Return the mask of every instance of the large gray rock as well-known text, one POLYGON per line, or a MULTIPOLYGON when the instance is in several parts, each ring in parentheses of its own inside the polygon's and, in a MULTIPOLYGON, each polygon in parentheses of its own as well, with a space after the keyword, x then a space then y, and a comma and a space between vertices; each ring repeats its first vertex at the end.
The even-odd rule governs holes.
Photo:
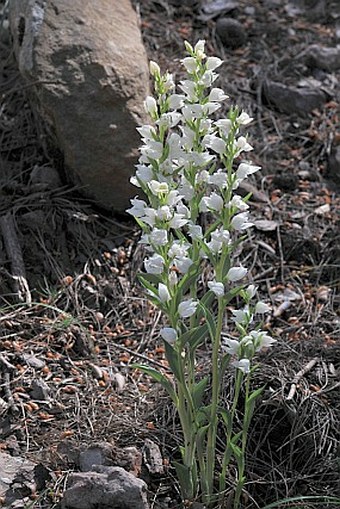
POLYGON ((64 494, 62 505, 62 509, 149 509, 146 493, 146 484, 140 479, 127 472, 122 468, 118 467, 96 466, 91 472, 81 473, 75 473, 70 475, 67 488, 64 494))
POLYGON ((80 185, 82 191, 105 207, 123 209, 128 203, 128 197, 135 193, 129 182, 129 176, 133 174, 140 140, 135 128, 144 121, 143 101, 149 92, 148 63, 137 22, 137 17, 129 0, 23 0, 11 0, 9 5, 11 30, 20 71, 32 84, 41 113, 48 122, 60 148, 64 154, 66 169, 71 181, 80 185))

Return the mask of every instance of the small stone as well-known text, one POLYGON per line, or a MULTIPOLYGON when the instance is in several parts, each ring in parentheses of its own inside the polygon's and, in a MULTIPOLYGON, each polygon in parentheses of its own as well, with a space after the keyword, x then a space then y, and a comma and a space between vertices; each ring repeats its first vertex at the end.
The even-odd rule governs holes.
POLYGON ((60 177, 56 169, 46 166, 40 166, 36 165, 33 169, 31 173, 30 180, 31 184, 41 184, 47 189, 55 189, 59 188, 62 184, 60 177))
POLYGON ((238 48, 244 45, 246 41, 246 36, 245 31, 243 26, 240 22, 233 18, 224 17, 217 20, 216 27, 216 32, 224 46, 229 48, 234 49, 238 48))
POLYGON ((143 454, 144 462, 148 470, 152 474, 163 474, 164 472, 163 460, 159 446, 151 440, 147 438, 144 445, 143 454))
POLYGON ((24 361, 31 367, 35 369, 42 369, 45 365, 45 361, 39 359, 33 355, 31 354, 23 354, 24 361))
POLYGON ((340 46, 334 47, 322 47, 318 45, 312 45, 307 49, 306 56, 306 64, 312 68, 316 68, 331 72, 336 70, 340 68, 340 46))
POLYGON ((85 450, 80 452, 79 457, 79 467, 82 472, 87 472, 92 471, 95 465, 101 465, 112 466, 113 462, 112 458, 113 448, 109 443, 102 443, 96 444, 91 446, 85 450))
POLYGON ((286 113, 290 114, 294 114, 304 117, 310 113, 315 109, 321 108, 328 98, 326 93, 320 89, 303 87, 299 88, 291 86, 287 86, 281 83, 271 81, 267 80, 263 87, 263 94, 265 99, 269 104, 286 113))
POLYGON ((143 480, 137 478, 120 467, 116 467, 96 466, 92 472, 80 473, 75 473, 70 475, 68 481, 68 486, 64 494, 61 509, 95 509, 99 508, 122 509, 149 509, 146 492, 147 486, 143 480))
POLYGON ((42 401, 48 401, 49 399, 49 394, 50 390, 47 384, 42 380, 33 380, 31 386, 30 391, 30 395, 33 400, 42 401))
POLYGON ((330 152, 328 159, 328 164, 327 169, 325 174, 325 178, 330 179, 335 183, 340 186, 340 145, 337 146, 333 146, 330 152))

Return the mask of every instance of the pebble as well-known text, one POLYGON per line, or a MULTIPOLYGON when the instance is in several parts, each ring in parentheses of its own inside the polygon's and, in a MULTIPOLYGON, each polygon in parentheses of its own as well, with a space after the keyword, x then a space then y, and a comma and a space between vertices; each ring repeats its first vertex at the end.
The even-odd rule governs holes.
POLYGON ((237 20, 233 18, 225 17, 217 20, 216 26, 216 32, 224 46, 229 48, 234 49, 238 48, 244 45, 246 41, 246 34, 243 25, 237 20))

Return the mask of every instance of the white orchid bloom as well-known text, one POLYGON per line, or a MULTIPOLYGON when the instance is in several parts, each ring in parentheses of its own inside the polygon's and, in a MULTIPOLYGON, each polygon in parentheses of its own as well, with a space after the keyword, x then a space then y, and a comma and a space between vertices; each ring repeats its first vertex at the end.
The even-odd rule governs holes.
POLYGON ((144 107, 146 112, 152 116, 154 116, 157 114, 158 110, 157 103, 154 97, 150 96, 147 96, 144 102, 144 107))
POLYGON ((215 280, 207 282, 207 285, 212 292, 218 297, 223 297, 225 293, 225 289, 223 283, 222 283, 215 280))
POLYGON ((198 69, 198 63, 195 57, 187 57, 183 59, 182 58, 181 62, 184 66, 187 72, 191 74, 192 73, 196 72, 198 69))
POLYGON ((240 125, 247 125, 253 121, 253 117, 252 119, 246 112, 242 111, 240 115, 237 117, 236 122, 240 125))
POLYGON ((247 269, 241 266, 238 266, 230 268, 227 274, 227 278, 230 282, 234 282, 238 281, 246 276, 247 272, 248 272, 247 269))
POLYGON ((267 313, 271 311, 271 307, 267 304, 261 301, 260 301, 256 303, 255 310, 254 309, 255 314, 263 314, 267 313))
POLYGON ((173 328, 169 327, 165 327, 160 330, 160 334, 164 341, 165 341, 171 345, 174 345, 176 341, 178 336, 177 331, 173 328))
POLYGON ((159 283, 158 286, 158 295, 161 302, 164 303, 168 302, 171 298, 169 291, 166 285, 162 283, 159 283))
POLYGON ((166 230, 162 229, 154 228, 150 234, 150 241, 155 244, 158 245, 165 246, 168 242, 168 233, 166 230))
POLYGON ((220 212, 223 208, 224 203, 222 197, 215 192, 212 192, 210 196, 207 196, 203 197, 200 203, 200 211, 205 212, 211 210, 215 211, 220 212))
POLYGON ((157 254, 155 254, 149 258, 146 258, 144 262, 145 269, 147 273, 154 274, 160 274, 163 272, 164 266, 164 259, 161 255, 157 254))
POLYGON ((250 360, 248 359, 241 359, 238 361, 234 361, 232 364, 235 368, 240 369, 243 373, 248 374, 250 371, 250 360))
POLYGON ((251 284, 245 290, 248 297, 250 299, 254 297, 256 293, 257 289, 257 287, 255 285, 251 284))
POLYGON ((241 346, 239 341, 231 339, 228 338, 223 341, 223 346, 222 344, 223 351, 224 351, 228 354, 233 356, 238 354, 240 347, 241 346))
POLYGON ((209 95, 209 101, 213 101, 212 102, 216 101, 218 102, 223 101, 229 98, 229 96, 225 94, 225 92, 220 88, 212 88, 209 95))
POLYGON ((256 166, 248 163, 240 163, 236 172, 236 176, 238 180, 242 180, 248 177, 248 175, 252 174, 256 172, 262 168, 260 166, 256 166))
POLYGON ((216 57, 208 57, 206 62, 206 66, 207 70, 213 71, 222 65, 223 61, 220 58, 216 57))
POLYGON ((186 318, 190 317, 195 314, 198 304, 198 302, 191 298, 187 300, 183 301, 179 304, 178 309, 179 314, 182 318, 186 318))
POLYGON ((160 182, 155 180, 151 180, 148 184, 148 186, 151 191, 155 196, 159 196, 161 194, 168 194, 169 192, 169 188, 167 183, 165 182, 160 182))
POLYGON ((242 231, 249 228, 249 227, 253 226, 253 223, 249 222, 248 219, 248 215, 245 211, 234 216, 231 221, 231 225, 234 229, 238 231, 242 231))

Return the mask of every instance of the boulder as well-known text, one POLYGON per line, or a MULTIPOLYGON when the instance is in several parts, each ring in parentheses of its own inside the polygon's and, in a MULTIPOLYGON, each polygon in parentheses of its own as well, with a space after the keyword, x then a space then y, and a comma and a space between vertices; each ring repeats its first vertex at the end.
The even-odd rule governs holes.
POLYGON ((95 466, 91 472, 71 474, 68 481, 68 486, 64 494, 62 505, 62 509, 149 509, 146 493, 146 486, 145 482, 119 467, 95 466))
POLYGON ((129 199, 135 192, 128 178, 133 174, 140 140, 136 127, 145 121, 143 102, 149 91, 148 63, 135 12, 129 0, 51 0, 47 2, 40 0, 12 0, 9 5, 10 25, 20 71, 30 83, 34 92, 34 100, 57 146, 63 152, 66 175, 69 181, 79 186, 80 191, 106 208, 123 209, 129 204, 129 199))

